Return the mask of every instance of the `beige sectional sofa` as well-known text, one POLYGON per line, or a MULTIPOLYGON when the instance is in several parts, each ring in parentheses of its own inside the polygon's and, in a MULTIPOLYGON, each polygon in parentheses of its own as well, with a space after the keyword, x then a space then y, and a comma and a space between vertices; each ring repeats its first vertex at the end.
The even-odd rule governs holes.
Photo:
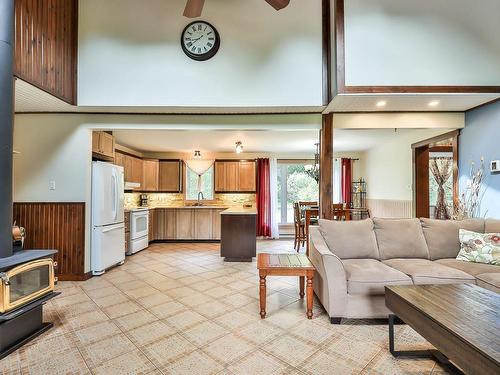
POLYGON ((475 219, 460 221, 447 221, 428 219, 381 219, 375 218, 358 221, 339 221, 319 220, 319 226, 310 227, 309 256, 317 271, 314 281, 314 290, 331 318, 332 322, 339 322, 341 318, 386 318, 390 312, 385 306, 384 285, 409 285, 446 283, 473 283, 500 294, 500 266, 467 262, 455 259, 460 250, 459 233, 460 228, 483 233, 500 233, 500 220, 488 219, 475 219))

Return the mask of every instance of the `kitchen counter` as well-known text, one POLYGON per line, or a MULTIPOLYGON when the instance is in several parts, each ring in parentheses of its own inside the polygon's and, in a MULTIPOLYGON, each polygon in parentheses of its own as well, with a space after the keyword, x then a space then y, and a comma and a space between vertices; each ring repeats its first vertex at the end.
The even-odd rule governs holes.
POLYGON ((255 208, 251 207, 250 208, 244 207, 232 207, 234 208, 229 208, 224 211, 221 212, 222 215, 255 215, 257 214, 257 210, 255 208))
POLYGON ((251 262, 252 258, 256 256, 256 232, 257 212, 255 208, 242 208, 231 208, 221 212, 221 255, 225 261, 234 262, 251 262))

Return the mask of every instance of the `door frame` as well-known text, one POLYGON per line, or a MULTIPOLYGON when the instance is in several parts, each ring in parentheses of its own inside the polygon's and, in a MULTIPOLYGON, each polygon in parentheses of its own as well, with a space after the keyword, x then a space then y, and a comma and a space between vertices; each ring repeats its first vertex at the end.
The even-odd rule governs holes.
POLYGON ((413 202, 413 217, 429 217, 429 157, 429 153, 433 147, 440 147, 435 144, 451 138, 451 150, 453 154, 453 197, 454 207, 456 207, 459 199, 458 178, 458 172, 459 152, 458 143, 460 132, 458 129, 431 138, 420 141, 411 145, 412 151, 412 180, 413 202))

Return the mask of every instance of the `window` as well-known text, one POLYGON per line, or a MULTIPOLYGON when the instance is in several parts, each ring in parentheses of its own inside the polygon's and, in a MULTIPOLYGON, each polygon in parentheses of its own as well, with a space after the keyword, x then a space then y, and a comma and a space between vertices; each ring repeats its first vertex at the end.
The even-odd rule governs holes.
POLYGON ((315 161, 306 161, 280 162, 278 165, 278 198, 277 217, 280 218, 280 224, 294 223, 293 203, 299 201, 318 201, 319 195, 319 186, 317 181, 306 172, 306 166, 312 166, 315 161))
POLYGON ((197 174, 188 167, 186 167, 186 200, 197 200, 199 191, 201 191, 203 195, 204 200, 214 200, 214 169, 213 164, 206 172, 202 174, 200 178, 197 174))

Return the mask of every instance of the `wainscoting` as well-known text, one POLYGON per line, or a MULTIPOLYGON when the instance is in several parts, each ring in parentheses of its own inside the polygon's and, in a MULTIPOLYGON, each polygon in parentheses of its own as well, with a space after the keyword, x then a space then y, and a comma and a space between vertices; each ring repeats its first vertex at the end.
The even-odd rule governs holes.
POLYGON ((412 200, 397 200, 375 199, 367 199, 367 207, 370 209, 371 217, 388 218, 413 218, 413 213, 412 200))
POLYGON ((84 266, 85 260, 85 203, 33 203, 14 203, 13 217, 17 224, 26 229, 25 249, 54 249, 59 250, 55 258, 58 264, 57 275, 60 280, 85 280, 91 276, 85 274, 84 266))

